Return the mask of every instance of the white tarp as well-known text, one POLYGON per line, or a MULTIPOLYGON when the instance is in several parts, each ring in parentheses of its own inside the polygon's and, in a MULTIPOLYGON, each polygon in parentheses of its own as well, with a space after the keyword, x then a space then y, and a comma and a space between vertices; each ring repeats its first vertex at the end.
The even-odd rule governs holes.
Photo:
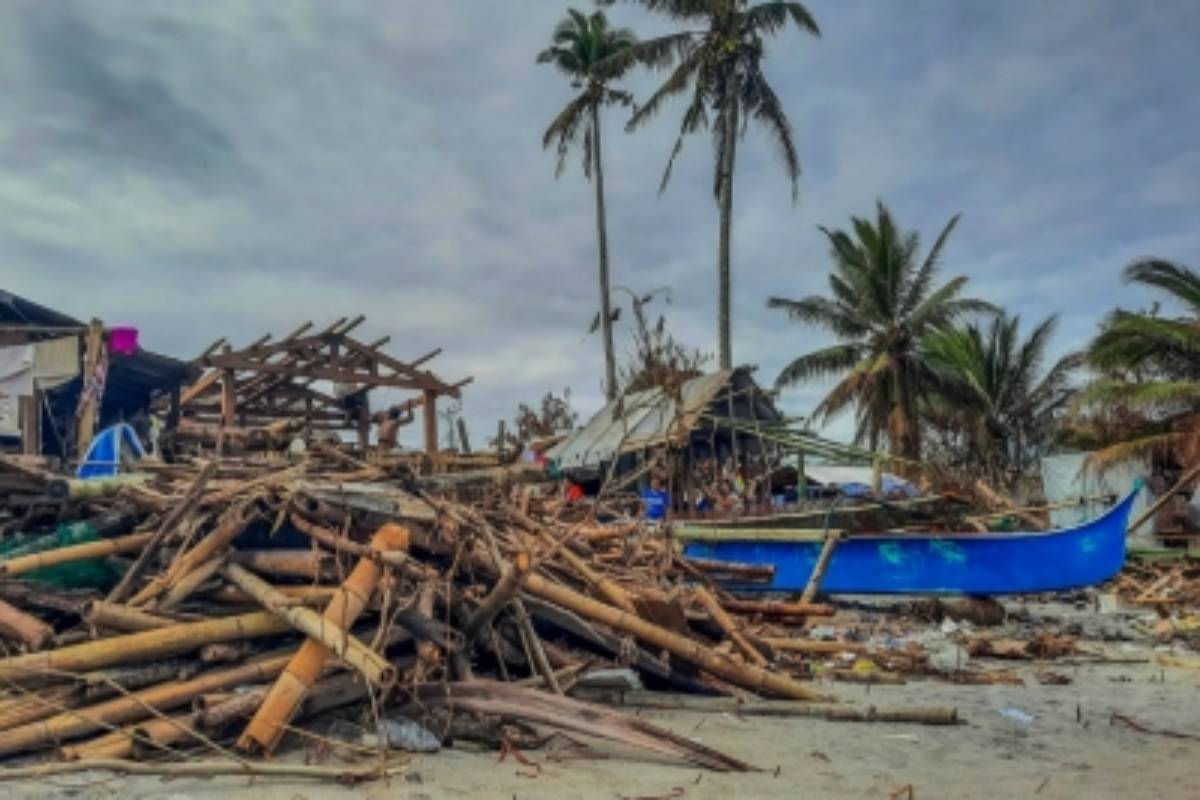
MULTIPOLYGON (((1074 503, 1080 499, 1106 495, 1124 497, 1138 480, 1146 481, 1150 468, 1144 463, 1134 462, 1113 466, 1100 475, 1094 470, 1083 471, 1083 462, 1090 453, 1071 453, 1043 457, 1041 463, 1042 480, 1046 499, 1049 504, 1074 503)), ((1068 527, 1080 524, 1093 518, 1107 508, 1102 502, 1092 501, 1049 512, 1053 527, 1068 527)), ((1142 491, 1133 507, 1131 519, 1135 519, 1147 509, 1151 500, 1147 491, 1142 491)), ((1147 532, 1151 529, 1146 525, 1141 532, 1147 532)))

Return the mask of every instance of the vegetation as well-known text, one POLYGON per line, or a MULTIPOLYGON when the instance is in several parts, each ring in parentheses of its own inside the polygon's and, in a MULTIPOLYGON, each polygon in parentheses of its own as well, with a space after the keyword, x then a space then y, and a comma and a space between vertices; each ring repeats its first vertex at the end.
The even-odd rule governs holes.
MULTIPOLYGON (((550 437, 572 430, 578 422, 578 414, 570 404, 571 391, 566 387, 561 393, 547 392, 536 407, 521 402, 511 424, 505 431, 504 447, 512 449, 521 449, 535 439, 550 437)), ((492 443, 495 447, 498 443, 493 438, 492 443)))
MULTIPOLYGON (((1182 464, 1200 462, 1200 273, 1160 258, 1136 262, 1125 270, 1126 281, 1155 289, 1183 309, 1179 317, 1161 315, 1159 303, 1144 311, 1113 311, 1088 349, 1047 363, 1056 317, 1049 317, 1024 334, 1019 318, 964 294, 967 277, 938 280, 942 252, 960 217, 950 218, 923 257, 919 234, 902 229, 881 201, 872 217, 853 217, 846 230, 820 228, 828 240, 832 262, 828 294, 792 299, 772 295, 766 303, 797 322, 833 333, 836 343, 794 358, 776 377, 777 389, 826 378, 836 382, 810 417, 818 425, 849 409, 855 414, 856 440, 876 450, 885 446, 902 460, 933 462, 999 486, 1012 486, 1051 445, 1099 450, 1092 462, 1100 466, 1154 454, 1182 464), (1091 380, 1079 389, 1074 380, 1086 366, 1091 380)), ((666 289, 632 297, 632 350, 618 367, 612 330, 622 311, 613 301, 610 283, 601 140, 601 109, 610 105, 633 109, 626 130, 638 129, 678 95, 686 98, 676 138, 659 185, 665 190, 686 136, 706 131, 713 138, 713 191, 718 207, 718 366, 731 368, 731 234, 737 145, 752 120, 762 126, 779 151, 795 200, 801 171, 792 125, 763 70, 767 41, 789 27, 819 37, 818 24, 803 4, 778 0, 626 0, 674 20, 682 30, 641 42, 627 29, 612 29, 603 13, 569 10, 536 60, 556 66, 577 92, 546 129, 542 145, 556 148, 559 175, 574 149, 582 150, 584 174, 594 185, 601 303, 592 328, 603 332, 607 398, 654 387, 676 387, 702 370, 709 357, 678 342, 667 329, 665 317, 648 315, 646 306, 666 289), (667 78, 641 105, 612 85, 638 64, 666 71, 667 78)), ((514 443, 572 428, 577 420, 567 394, 547 394, 538 408, 521 405, 509 437, 514 443)))
POLYGON ((857 425, 856 441, 877 449, 885 439, 894 455, 917 461, 921 456, 920 389, 932 378, 920 345, 924 335, 950 326, 967 313, 993 310, 987 302, 960 297, 967 280, 961 275, 935 288, 940 254, 959 217, 950 219, 923 260, 918 258, 920 243, 918 233, 900 231, 885 204, 878 202, 875 220, 854 217, 850 232, 821 228, 829 241, 833 267, 829 280, 831 297, 811 296, 799 300, 769 297, 767 307, 785 311, 793 320, 826 329, 840 340, 837 344, 800 356, 784 368, 775 381, 778 389, 814 379, 836 377, 841 379, 815 409, 813 419, 819 423, 853 406, 857 425))
POLYGON ((710 357, 697 349, 689 348, 677 341, 667 328, 665 316, 661 314, 651 323, 645 307, 659 294, 664 295, 666 302, 670 300, 669 292, 661 289, 639 296, 630 294, 635 327, 633 334, 633 351, 620 369, 619 378, 622 395, 657 387, 673 392, 686 380, 703 374, 703 367, 710 357))
POLYGON ((1036 326, 1024 341, 1020 336, 1020 318, 999 314, 985 327, 975 323, 931 331, 921 342, 922 359, 934 378, 922 397, 922 414, 941 446, 940 451, 956 472, 983 477, 994 486, 1008 485, 1027 470, 1035 470, 1038 457, 1053 440, 1057 426, 1073 394, 1071 375, 1083 363, 1081 354, 1066 355, 1043 372, 1047 345, 1057 322, 1052 316, 1036 326))
MULTIPOLYGON (((646 8, 666 15, 684 25, 703 25, 703 30, 688 30, 646 41, 609 60, 611 64, 622 68, 636 61, 671 71, 665 82, 636 110, 627 127, 636 129, 657 113, 669 98, 690 92, 691 96, 681 120, 679 134, 664 171, 660 188, 665 188, 685 136, 708 128, 712 132, 714 148, 714 193, 719 207, 718 274, 718 349, 720 369, 732 368, 731 325, 731 228, 737 143, 751 120, 763 126, 778 148, 785 172, 791 182, 793 202, 797 196, 800 164, 790 121, 762 69, 766 40, 789 26, 819 37, 817 22, 801 3, 775 1, 752 4, 747 0, 637 0, 646 8)), ((612 5, 616 0, 601 0, 605 4, 612 5)))
POLYGON ((611 401, 617 394, 616 365, 610 306, 608 243, 604 191, 600 108, 607 105, 631 106, 634 100, 629 93, 611 88, 610 84, 625 73, 632 63, 618 58, 635 46, 636 38, 630 29, 611 29, 603 12, 597 11, 589 16, 571 8, 552 34, 552 45, 538 54, 537 62, 552 64, 570 80, 571 87, 580 91, 556 116, 543 135, 543 148, 555 145, 558 159, 556 175, 561 175, 572 146, 582 145, 584 174, 594 185, 599 268, 600 306, 599 316, 605 355, 605 391, 611 401))
POLYGON ((1086 359, 1099 375, 1082 393, 1076 405, 1078 414, 1066 434, 1069 440, 1102 446, 1092 460, 1100 468, 1122 461, 1157 455, 1169 457, 1180 463, 1193 463, 1200 458, 1200 274, 1184 265, 1158 259, 1143 259, 1126 267, 1125 281, 1159 290, 1184 309, 1180 317, 1161 317, 1159 303, 1144 311, 1115 310, 1102 324, 1100 333, 1090 345, 1086 359), (1110 425, 1115 415, 1119 415, 1120 426, 1110 425))

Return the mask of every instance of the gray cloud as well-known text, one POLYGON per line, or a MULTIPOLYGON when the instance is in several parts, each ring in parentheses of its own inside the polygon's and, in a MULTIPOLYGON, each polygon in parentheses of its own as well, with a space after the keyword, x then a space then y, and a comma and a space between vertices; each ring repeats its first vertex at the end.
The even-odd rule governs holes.
MULTIPOLYGON (((137 323, 150 346, 186 357, 220 334, 242 342, 313 319, 368 313, 367 335, 390 334, 401 358, 444 346, 435 366, 449 378, 477 376, 463 403, 473 430, 489 431, 520 402, 568 384, 585 415, 599 404, 599 340, 584 333, 596 301, 592 196, 574 161, 558 181, 539 135, 570 92, 560 76, 533 61, 565 7, 561 0, 220 3, 93 0, 76 4, 12 3, 0 9, 0 244, 5 250, 4 287, 74 314, 137 323)), ((1122 263, 1148 251, 1200 265, 1200 236, 1194 225, 1200 145, 1200 100, 1190 82, 1200 67, 1200 20, 1188 0, 1139 4, 1077 0, 1045 4, 932 1, 879 5, 812 0, 825 36, 817 42, 789 34, 774 44, 766 67, 795 124, 805 173, 795 208, 768 142, 752 128, 739 154, 735 217, 735 354, 769 381, 790 356, 824 344, 825 338, 766 311, 765 296, 823 291, 828 263, 816 224, 840 225, 884 197, 904 224, 931 236, 956 211, 965 216, 947 251, 946 273, 971 275, 972 289, 1031 318, 1062 311, 1058 347, 1077 346, 1111 305, 1141 302, 1118 282, 1122 263)), ((708 350, 714 341, 716 210, 711 197, 711 145, 700 136, 688 142, 668 191, 659 198, 656 184, 675 133, 678 109, 668 109, 646 129, 627 136, 615 114, 605 124, 614 281, 640 290, 668 284, 675 299, 665 310, 680 338, 708 350)), ((646 35, 670 29, 668 23, 621 4, 610 15, 646 35)), ((788 410, 802 414, 817 400, 822 386, 787 393, 788 410)), ((660 76, 635 75, 628 85, 643 98, 660 76)))

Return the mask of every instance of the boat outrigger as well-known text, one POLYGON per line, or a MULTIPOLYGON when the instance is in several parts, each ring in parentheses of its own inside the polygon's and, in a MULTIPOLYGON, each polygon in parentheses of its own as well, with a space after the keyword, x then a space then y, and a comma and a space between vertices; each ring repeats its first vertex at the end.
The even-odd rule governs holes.
MULTIPOLYGON (((1081 525, 1041 532, 924 534, 892 533, 853 535, 837 543, 820 589, 826 593, 949 594, 1009 594, 1064 590, 1101 583, 1118 573, 1125 561, 1127 525, 1140 485, 1105 513, 1081 525)), ((770 582, 730 582, 729 588, 750 591, 794 592, 804 590, 824 545, 821 535, 758 535, 753 529, 708 531, 702 525, 683 525, 675 533, 684 543, 685 557, 775 567, 770 582)))

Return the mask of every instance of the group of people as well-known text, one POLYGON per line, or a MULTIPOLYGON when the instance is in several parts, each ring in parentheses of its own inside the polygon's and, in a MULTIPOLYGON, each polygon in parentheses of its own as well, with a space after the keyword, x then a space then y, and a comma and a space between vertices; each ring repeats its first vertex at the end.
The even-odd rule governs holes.
MULTIPOLYGON (((736 514, 746 510, 747 485, 739 473, 731 477, 722 478, 685 493, 684 500, 688 510, 700 513, 736 514)), ((665 486, 665 480, 661 474, 656 474, 651 477, 649 487, 640 493, 644 516, 647 520, 658 521, 664 520, 671 505, 671 497, 665 486)))

